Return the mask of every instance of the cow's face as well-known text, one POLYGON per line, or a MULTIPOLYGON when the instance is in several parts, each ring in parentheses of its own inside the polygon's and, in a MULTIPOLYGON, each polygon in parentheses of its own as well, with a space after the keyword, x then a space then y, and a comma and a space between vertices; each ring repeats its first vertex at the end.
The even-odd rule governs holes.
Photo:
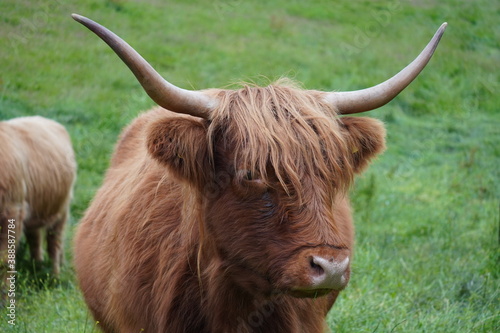
POLYGON ((214 252, 217 260, 234 284, 252 293, 286 293, 299 297, 314 297, 345 287, 349 279, 349 266, 352 253, 353 231, 346 191, 354 174, 361 172, 371 158, 383 150, 385 132, 380 122, 369 118, 337 117, 334 111, 309 92, 291 88, 271 86, 264 88, 245 88, 238 91, 220 93, 221 106, 209 121, 183 117, 168 119, 151 127, 147 145, 152 156, 164 164, 182 181, 186 182, 200 195, 205 233, 204 246, 214 252))

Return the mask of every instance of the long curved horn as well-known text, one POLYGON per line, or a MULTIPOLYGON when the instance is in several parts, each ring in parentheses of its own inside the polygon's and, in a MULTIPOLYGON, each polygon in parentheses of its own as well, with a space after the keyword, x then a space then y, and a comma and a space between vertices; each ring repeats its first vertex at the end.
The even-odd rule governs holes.
POLYGON ((217 104, 216 100, 199 91, 186 90, 175 86, 161 77, 145 59, 128 44, 108 29, 93 21, 77 14, 72 14, 73 19, 85 26, 107 43, 129 68, 133 73, 149 96, 159 105, 174 112, 192 115, 197 117, 208 118, 211 111, 217 104))
POLYGON ((361 90, 345 92, 331 92, 327 93, 325 98, 336 107, 340 114, 352 114, 372 110, 380 107, 391 101, 394 98, 414 80, 426 65, 432 56, 446 28, 447 23, 443 23, 428 44, 415 60, 402 70, 391 78, 375 86, 361 90))

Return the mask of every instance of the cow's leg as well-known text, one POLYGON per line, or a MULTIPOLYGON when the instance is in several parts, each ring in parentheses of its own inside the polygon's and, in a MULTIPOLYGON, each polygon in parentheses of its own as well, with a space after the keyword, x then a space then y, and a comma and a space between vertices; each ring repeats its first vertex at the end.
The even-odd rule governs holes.
POLYGON ((25 232, 26 237, 29 247, 30 251, 31 259, 37 261, 35 262, 39 263, 43 261, 42 237, 42 232, 41 228, 36 228, 32 229, 26 229, 25 232))
POLYGON ((6 215, 1 212, 0 213, 0 259, 2 262, 6 260, 7 255, 8 243, 8 219, 6 215))
POLYGON ((47 229, 47 242, 48 254, 51 261, 52 267, 52 271, 55 276, 58 276, 60 272, 60 267, 64 260, 63 241, 64 233, 64 229, 68 215, 66 211, 56 222, 54 225, 47 229))
POLYGON ((9 205, 5 208, 0 207, 0 305, 6 300, 7 294, 7 271, 16 271, 15 253, 17 249, 23 228, 23 223, 24 213, 19 205, 9 205), (15 266, 9 266, 13 264, 15 266))
POLYGON ((18 248, 23 229, 23 222, 26 215, 23 205, 12 204, 5 207, 0 213, 0 255, 2 262, 6 261, 7 257, 9 253, 8 249, 11 249, 10 254, 14 253, 18 248))

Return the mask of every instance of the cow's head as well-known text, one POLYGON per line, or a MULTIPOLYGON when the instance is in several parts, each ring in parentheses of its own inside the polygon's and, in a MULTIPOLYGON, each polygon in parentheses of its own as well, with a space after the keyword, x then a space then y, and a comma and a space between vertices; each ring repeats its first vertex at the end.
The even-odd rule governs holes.
POLYGON ((154 124, 148 129, 147 148, 152 156, 199 194, 203 218, 206 249, 211 250, 234 284, 253 293, 287 293, 300 297, 313 297, 344 288, 349 279, 353 239, 353 229, 346 194, 354 175, 361 172, 372 158, 384 149, 385 130, 381 122, 368 118, 340 116, 375 109, 389 102, 417 76, 430 59, 444 31, 446 24, 441 27, 421 54, 407 67, 390 79, 372 88, 350 92, 325 92, 299 89, 288 82, 262 87, 247 87, 237 90, 224 90, 190 91, 176 87, 166 81, 131 47, 107 29, 81 16, 72 16, 100 36, 126 63, 155 102, 166 109, 191 116, 170 117, 154 124))

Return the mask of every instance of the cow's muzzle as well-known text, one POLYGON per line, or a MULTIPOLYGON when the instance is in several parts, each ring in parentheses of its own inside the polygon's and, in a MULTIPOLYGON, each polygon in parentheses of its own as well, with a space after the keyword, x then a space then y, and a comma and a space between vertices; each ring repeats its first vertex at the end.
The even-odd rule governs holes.
POLYGON ((318 297, 329 293, 332 291, 338 291, 343 289, 347 286, 350 276, 350 251, 345 249, 339 249, 327 247, 321 247, 317 248, 309 248, 301 251, 295 258, 296 262, 295 267, 296 271, 290 275, 294 276, 291 282, 293 286, 289 289, 289 293, 293 296, 300 297, 318 297))

